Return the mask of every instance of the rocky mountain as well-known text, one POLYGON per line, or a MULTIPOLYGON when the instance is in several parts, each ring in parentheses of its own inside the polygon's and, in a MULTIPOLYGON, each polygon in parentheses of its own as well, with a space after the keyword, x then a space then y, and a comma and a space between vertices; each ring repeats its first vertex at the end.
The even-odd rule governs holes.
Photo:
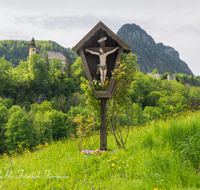
POLYGON ((118 36, 125 42, 129 45, 132 52, 132 53, 136 54, 138 58, 138 62, 137 62, 142 72, 151 72, 155 69, 157 69, 158 70, 160 74, 165 74, 163 73, 168 72, 172 74, 175 73, 183 73, 189 75, 193 75, 192 71, 191 71, 186 63, 179 58, 179 53, 172 47, 166 46, 162 44, 164 43, 155 43, 154 39, 136 24, 126 24, 121 27, 117 33, 118 36))

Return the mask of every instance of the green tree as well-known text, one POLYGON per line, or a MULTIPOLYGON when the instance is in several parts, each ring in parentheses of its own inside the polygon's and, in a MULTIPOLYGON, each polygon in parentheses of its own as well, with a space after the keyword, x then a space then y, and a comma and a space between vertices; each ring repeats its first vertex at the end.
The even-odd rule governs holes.
POLYGON ((22 109, 21 108, 21 107, 17 105, 15 105, 11 107, 8 112, 9 116, 9 117, 14 113, 22 109))
POLYGON ((5 124, 7 123, 8 117, 8 110, 1 102, 0 105, 0 153, 3 153, 5 150, 4 140, 5 132, 5 124))
POLYGON ((24 110, 20 109, 16 110, 18 111, 13 112, 9 118, 7 123, 5 127, 6 129, 5 135, 6 139, 5 141, 6 143, 6 148, 9 150, 16 150, 20 148, 24 149, 25 148, 30 148, 34 146, 33 133, 33 129, 30 123, 28 116, 24 110))
POLYGON ((67 77, 72 78, 73 74, 71 68, 71 64, 72 66, 70 59, 69 60, 69 56, 67 53, 66 58, 65 63, 66 61, 65 65, 65 69, 64 67, 65 73, 69 76, 67 77))
POLYGON ((12 87, 16 85, 13 84, 12 76, 12 72, 13 68, 11 63, 5 60, 5 56, 4 55, 1 59, 0 57, 0 95, 3 95, 7 97, 14 95, 16 91, 17 90, 12 87))
POLYGON ((157 106, 158 101, 162 95, 160 92, 156 91, 152 91, 152 93, 151 91, 149 95, 147 95, 146 100, 146 106, 157 106))
POLYGON ((165 80, 167 79, 167 75, 169 75, 169 73, 167 72, 163 75, 162 79, 165 80))
POLYGON ((31 77, 31 85, 32 89, 37 96, 37 98, 42 94, 48 99, 50 99, 50 93, 51 95, 50 86, 50 75, 47 68, 46 64, 44 63, 44 59, 42 58, 37 54, 33 54, 30 59, 30 63, 31 77))
POLYGON ((58 140, 66 136, 66 123, 65 125, 66 118, 66 114, 63 114, 62 112, 55 110, 50 111, 52 112, 47 112, 45 113, 45 117, 49 118, 51 121, 52 132, 53 138, 54 140, 58 140))
POLYGON ((47 142, 51 142, 53 140, 52 129, 51 120, 45 115, 47 114, 42 115, 41 112, 40 112, 36 113, 36 114, 34 118, 34 124, 33 122, 34 132, 35 140, 37 144, 45 144, 47 142))
POLYGON ((82 57, 78 57, 74 63, 72 64, 71 69, 71 70, 73 74, 73 78, 75 83, 75 86, 77 91, 81 91, 80 86, 82 82, 81 77, 85 78, 86 79, 87 79, 83 65, 81 58, 82 57))
POLYGON ((159 74, 159 73, 157 69, 155 69, 151 72, 154 74, 159 74))
POLYGON ((4 99, 3 104, 7 107, 5 108, 10 109, 13 105, 13 100, 11 99, 4 99))

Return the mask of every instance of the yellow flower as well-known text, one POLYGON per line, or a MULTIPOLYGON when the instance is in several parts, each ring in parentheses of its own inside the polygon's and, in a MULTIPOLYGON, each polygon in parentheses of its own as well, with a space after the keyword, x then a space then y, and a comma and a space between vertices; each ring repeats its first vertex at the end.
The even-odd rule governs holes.
POLYGON ((106 162, 110 162, 110 160, 109 160, 106 162))
POLYGON ((154 188, 154 190, 158 190, 158 188, 154 188))
POLYGON ((115 157, 112 159, 115 160, 117 158, 115 157))
POLYGON ((112 163, 111 166, 114 167, 115 167, 115 163, 112 163))

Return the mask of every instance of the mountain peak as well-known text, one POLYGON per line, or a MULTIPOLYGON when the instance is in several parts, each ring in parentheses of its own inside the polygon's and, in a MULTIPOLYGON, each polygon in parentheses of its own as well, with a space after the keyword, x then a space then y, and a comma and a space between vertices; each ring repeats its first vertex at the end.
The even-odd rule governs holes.
POLYGON ((179 54, 173 47, 167 46, 166 46, 162 43, 158 43, 156 44, 153 38, 144 30, 139 26, 135 24, 126 24, 121 27, 117 33, 118 36, 129 45, 132 52, 132 53, 136 54, 138 58, 138 62, 137 62, 142 72, 151 72, 155 69, 157 69, 158 70, 160 74, 165 74, 163 73, 168 72, 172 74, 177 73, 183 73, 189 75, 193 75, 193 74, 186 63, 179 58, 179 54))
POLYGON ((129 40, 138 39, 139 39, 144 43, 149 44, 147 45, 154 44, 155 44, 155 42, 153 38, 149 35, 147 34, 145 30, 141 29, 140 26, 139 26, 135 24, 126 24, 122 26, 117 33, 118 36, 125 35, 126 35, 129 40))

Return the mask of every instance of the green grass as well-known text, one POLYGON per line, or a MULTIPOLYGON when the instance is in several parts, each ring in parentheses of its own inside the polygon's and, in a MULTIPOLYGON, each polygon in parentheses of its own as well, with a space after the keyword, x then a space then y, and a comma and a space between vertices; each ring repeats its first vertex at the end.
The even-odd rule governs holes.
MULTIPOLYGON (((130 133, 128 141, 126 145, 126 151, 122 150, 118 150, 113 137, 108 135, 108 148, 117 151, 112 151, 96 155, 90 155, 86 156, 79 153, 75 142, 71 140, 65 140, 43 146, 38 146, 34 152, 25 151, 21 156, 17 154, 10 156, 4 156, 0 161, 0 189, 79 189, 104 189, 113 189, 156 190, 182 189, 186 190, 191 189, 199 189, 200 187, 200 113, 190 113, 184 116, 177 117, 162 121, 153 122, 143 127, 133 128, 130 133)), ((97 135, 89 139, 90 145, 98 139, 97 135)), ((99 148, 99 143, 94 148, 99 148)))

